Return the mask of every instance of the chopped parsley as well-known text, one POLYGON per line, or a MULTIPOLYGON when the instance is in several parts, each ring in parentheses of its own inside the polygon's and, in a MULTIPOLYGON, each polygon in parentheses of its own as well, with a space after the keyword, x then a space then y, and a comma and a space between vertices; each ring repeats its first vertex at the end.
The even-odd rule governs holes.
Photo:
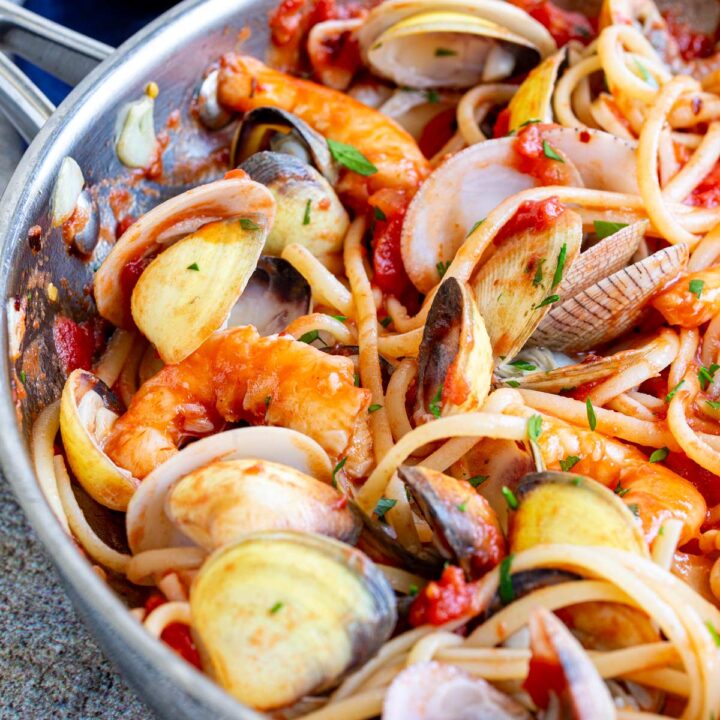
POLYGON ((415 584, 411 584, 408 588, 408 592, 407 594, 411 597, 415 597, 419 592, 419 587, 415 584))
POLYGON ((677 392, 684 384, 685 380, 682 380, 667 394, 665 399, 666 403, 670 403, 670 402, 677 392))
POLYGON ((280 610, 281 610, 284 605, 285 604, 279 601, 278 601, 270 608, 269 613, 271 614, 275 614, 280 610))
POLYGON ((271 395, 267 395, 269 396, 266 396, 264 401, 265 403, 266 408, 268 408, 271 402, 271 395))
POLYGON ((577 487, 581 485, 584 479, 580 477, 576 477, 571 480, 571 484, 577 487))
POLYGON ((334 468, 332 472, 331 481, 333 487, 337 487, 337 475, 339 471, 343 468, 347 460, 347 457, 342 457, 339 461, 334 468))
POLYGON ((589 427, 592 432, 596 429, 597 421, 595 411, 591 402, 590 398, 586 398, 586 411, 588 422, 589 427))
POLYGON ((665 446, 654 451, 650 456, 649 461, 652 463, 660 462, 666 459, 669 453, 669 449, 665 446))
POLYGON ((623 487, 620 481, 619 480, 614 490, 615 494, 616 494, 621 497, 622 497, 627 494, 631 490, 628 488, 623 488, 623 487))
POLYGON ((631 503, 627 506, 633 514, 637 517, 639 517, 639 505, 635 503, 631 503))
POLYGON ((380 320, 380 324, 385 328, 387 328, 392 322, 392 317, 388 316, 380 320))
POLYGON ((713 380, 715 374, 718 369, 720 369, 720 365, 714 363, 708 368, 702 366, 698 372, 698 379, 702 389, 706 390, 709 385, 713 380))
POLYGON ((531 441, 537 441, 539 438, 542 431, 542 418, 539 414, 535 414, 528 418, 527 424, 527 428, 528 436, 531 441))
POLYGON ((436 89, 431 89, 426 92, 426 97, 429 104, 435 104, 439 102, 439 94, 436 89))
POLYGON ((446 57, 453 56, 457 55, 457 51, 447 48, 439 47, 435 49, 435 57, 446 57))
POLYGON ((354 373, 354 384, 356 387, 360 387, 360 377, 358 373, 354 373))
POLYGON ((470 498, 468 498, 459 505, 457 507, 460 512, 465 512, 467 508, 467 504, 468 504, 470 498))
POLYGON ((381 208, 375 206, 373 209, 374 213, 374 216, 376 220, 385 221, 387 218, 385 214, 381 208))
POLYGON ((640 76, 643 80, 654 88, 658 87, 657 83, 655 79, 645 67, 645 66, 636 59, 635 58, 634 62, 640 76))
POLYGON ((319 338, 319 332, 317 329, 308 332, 302 335, 299 339, 302 342, 310 344, 319 338))
POLYGON ((511 362, 510 361, 509 365, 523 371, 533 371, 538 368, 533 364, 523 360, 515 360, 511 362))
POLYGON ((241 228, 245 230, 259 230, 260 226, 250 218, 240 218, 239 223, 240 221, 241 228))
POLYGON ((505 384, 511 387, 515 388, 520 387, 520 383, 518 381, 514 380, 507 380, 505 384))
POLYGON ((559 461, 562 471, 568 472, 580 461, 580 457, 571 455, 559 461))
POLYGON ((706 400, 706 403, 711 409, 716 410, 720 410, 720 402, 716 401, 714 401, 706 400))
POLYGON ((503 486, 501 491, 505 499, 508 506, 511 510, 516 510, 519 506, 519 502, 516 496, 512 490, 508 486, 503 486))
POLYGON ((439 418, 441 414, 441 409, 442 405, 441 400, 442 390, 443 388, 441 384, 438 388, 437 392, 428 405, 428 409, 432 414, 435 418, 439 418))
POLYGON ((199 271, 199 267, 197 263, 198 262, 194 262, 190 265, 186 267, 187 270, 195 271, 199 271))
POLYGON ((511 554, 504 558, 500 565, 499 582, 499 595, 502 603, 506 605, 512 602, 515 597, 511 574, 511 567, 514 556, 511 554))
POLYGON ((373 413, 377 411, 383 407, 381 404, 371 404, 368 409, 368 413, 373 413))
POLYGON ((489 476, 487 475, 478 475, 468 478, 468 482, 470 483, 473 488, 477 488, 484 482, 488 480, 489 476))
POLYGON ((704 286, 704 281, 699 279, 694 279, 689 282, 689 291, 693 294, 695 294, 698 299, 700 299, 704 286))
POLYGON ((19 378, 22 384, 25 385, 27 381, 27 376, 25 371, 21 370, 19 374, 19 378))
POLYGON ((369 176, 378 172, 377 167, 364 156, 361 152, 351 145, 335 141, 328 138, 327 141, 328 147, 332 156, 338 163, 351 170, 363 176, 369 176))
POLYGON ((311 220, 311 210, 312 200, 308 198, 305 208, 302 224, 305 225, 309 225, 311 220))
POLYGON ((594 228, 597 238, 601 240, 614 234, 623 228, 627 227, 627 223, 604 221, 593 221, 594 228))
POLYGON ((348 317, 343 315, 333 315, 332 317, 340 322, 346 322, 348 319, 348 317))
POLYGON ((551 304, 560 300, 559 295, 555 294, 547 297, 538 304, 536 305, 534 309, 539 309, 543 307, 551 304))
POLYGON ((545 157, 563 163, 565 162, 561 156, 557 152, 547 141, 543 140, 542 146, 545 157))
POLYGON ((555 289, 560 283, 562 279, 564 267, 565 266, 567 250, 567 244, 563 243, 558 255, 556 267, 552 282, 551 289, 555 289))
POLYGON ((716 646, 720 647, 720 634, 715 627, 711 621, 706 621, 706 625, 710 634, 715 642, 716 646))
POLYGON ((539 261, 533 280, 533 286, 537 287, 542 283, 543 277, 543 265, 547 259, 544 258, 539 261))
POLYGON ((444 276, 452 261, 445 262, 441 261, 436 264, 436 269, 441 279, 444 276))
POLYGON ((386 522, 385 517, 386 513, 393 508, 397 504, 397 500, 389 498, 382 496, 378 502, 374 510, 375 514, 381 522, 386 522))
POLYGON ((466 237, 468 237, 473 234, 478 227, 484 223, 485 219, 484 217, 483 219, 476 221, 470 229, 467 234, 466 237))

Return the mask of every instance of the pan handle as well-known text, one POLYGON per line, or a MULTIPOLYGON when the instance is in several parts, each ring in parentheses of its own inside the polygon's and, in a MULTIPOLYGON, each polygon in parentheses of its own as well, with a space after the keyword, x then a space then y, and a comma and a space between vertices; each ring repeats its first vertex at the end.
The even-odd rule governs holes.
MULTIPOLYGON (((0 50, 15 54, 47 71, 59 79, 72 85, 76 84, 113 52, 113 48, 62 26, 15 5, 8 0, 0 0, 0 50)), ((0 52, 0 112, 4 113, 26 141, 30 142, 53 112, 55 107, 38 88, 4 55, 0 52)))

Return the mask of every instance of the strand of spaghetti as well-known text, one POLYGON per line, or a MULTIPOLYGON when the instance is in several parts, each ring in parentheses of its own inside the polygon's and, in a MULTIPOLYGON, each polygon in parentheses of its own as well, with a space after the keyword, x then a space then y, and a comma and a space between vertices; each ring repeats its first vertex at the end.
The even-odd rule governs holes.
POLYGON ((669 518, 664 521, 662 526, 663 532, 658 534, 652 543, 651 554, 653 561, 665 570, 670 570, 673 562, 675 552, 678 545, 683 527, 682 521, 676 518, 669 518))
POLYGON ((667 206, 664 200, 658 177, 658 150, 661 130, 672 107, 681 94, 696 88, 697 82, 685 76, 678 76, 671 80, 660 90, 655 103, 649 111, 639 138, 637 154, 637 172, 639 188, 648 216, 655 227, 662 228, 663 236, 672 244, 685 242, 692 247, 701 239, 684 228, 678 219, 667 206))
POLYGON ((686 374, 696 355, 699 342, 699 333, 696 328, 688 330, 683 328, 680 332, 680 346, 676 357, 670 369, 668 376, 668 387, 671 389, 677 386, 686 374))
MULTIPOLYGON (((626 416, 614 411, 603 408, 594 408, 596 423, 596 430, 601 433, 641 445, 658 448, 667 447, 671 450, 678 450, 679 446, 672 432, 666 428, 664 423, 647 421, 626 416)), ((581 427, 588 427, 588 412, 586 404, 571 398, 533 390, 519 389, 525 403, 532 408, 570 422, 581 427)))
POLYGON ((390 479, 398 466, 418 448, 430 442, 453 437, 487 437, 523 441, 527 434, 527 422, 521 418, 485 413, 468 413, 438 419, 416 428, 402 438, 380 462, 357 494, 357 502, 369 513, 375 507, 390 479))
POLYGON ((71 481, 62 456, 56 455, 54 459, 54 468, 59 496, 64 511, 73 534, 86 552, 96 561, 116 572, 124 574, 130 561, 130 556, 116 551, 101 540, 88 523, 76 499, 71 486, 71 481))
POLYGON ((634 417, 638 419, 650 422, 655 422, 659 419, 654 413, 645 406, 624 392, 607 403, 607 408, 623 414, 634 417))
POLYGON ((158 606, 148 614, 144 621, 143 625, 154 637, 159 638, 167 627, 173 623, 180 623, 189 626, 191 621, 190 606, 188 602, 180 601, 171 601, 158 606))
POLYGON ((669 127, 666 125, 662 127, 659 148, 659 163, 660 183, 663 189, 663 195, 668 200, 667 191, 668 187, 674 177, 676 177, 682 166, 677 157, 675 146, 672 139, 672 133, 669 127))
POLYGON ((403 304, 395 298, 391 296, 386 299, 386 306, 388 313, 392 320, 393 328, 399 333, 404 333, 415 328, 412 324, 412 318, 408 315, 407 310, 403 304))
POLYGON ((315 302, 336 308, 344 315, 351 317, 355 316, 352 293, 306 248, 298 244, 290 244, 283 249, 281 257, 290 263, 309 283, 315 302))
POLYGON ((422 460, 420 464, 425 467, 442 472, 459 460, 477 444, 481 440, 476 437, 458 437, 447 441, 439 448, 422 460))
POLYGON ((442 648, 457 647, 463 645, 463 638, 456 634, 445 631, 437 631, 426 636, 414 645, 408 654, 406 664, 408 666, 418 663, 432 660, 436 653, 442 648))
POLYGON ((630 710, 621 708, 617 710, 617 720, 667 720, 667 716, 659 715, 649 712, 630 710))
POLYGON ((204 549, 196 547, 175 547, 149 550, 133 555, 128 564, 126 572, 129 581, 137 585, 154 584, 154 576, 164 574, 169 571, 175 571, 199 568, 208 555, 204 549))
POLYGON ((303 716, 301 720, 365 720, 381 715, 383 700, 386 692, 385 688, 375 688, 343 700, 329 704, 321 709, 303 716))
POLYGON ((403 569, 382 564, 376 563, 377 567, 381 570, 394 590, 406 594, 410 593, 413 588, 417 591, 425 585, 427 581, 423 578, 410 572, 403 570, 403 569))
POLYGON ((122 367, 117 383, 119 394, 124 406, 128 407, 132 398, 136 392, 138 387, 138 370, 143 357, 147 348, 147 342, 139 336, 136 336, 134 343, 125 363, 122 367))
POLYGON ((404 333, 384 335, 380 336, 377 341, 379 352, 383 355, 393 358, 412 357, 417 357, 422 339, 423 331, 423 327, 419 327, 404 333))
POLYGON ((651 670, 634 672, 626 674, 626 679, 641 684, 663 690, 679 697, 683 697, 687 698, 689 694, 689 686, 687 674, 667 668, 659 668, 651 670))
POLYGON ((182 601, 184 602, 188 600, 188 594, 177 573, 171 572, 162 576, 157 583, 157 587, 169 601, 182 601))
POLYGON ((605 93, 601 93, 591 104, 590 109, 594 121, 605 131, 621 139, 629 141, 634 141, 635 137, 631 131, 626 127, 617 115, 616 105, 613 99, 605 93))
POLYGON ((458 104, 456 111, 456 119, 460 135, 468 146, 487 140, 486 136, 479 127, 490 109, 494 106, 506 103, 511 99, 517 90, 517 86, 504 84, 481 84, 464 93, 458 104))
POLYGON ((155 348, 149 344, 142 358, 138 371, 138 379, 141 385, 142 384, 152 377, 164 367, 164 364, 160 358, 155 348))
POLYGON ((53 513, 66 532, 70 535, 70 530, 67 517, 60 498, 54 464, 54 441, 59 429, 60 404, 59 400, 44 408, 33 424, 31 435, 31 453, 36 476, 42 492, 53 513))
POLYGON ((599 56, 595 55, 582 60, 562 74, 556 84, 553 102, 555 115, 559 123, 567 127, 576 127, 583 128, 588 127, 586 123, 581 122, 579 118, 574 114, 572 106, 572 93, 581 81, 593 73, 601 70, 601 62, 599 56))
POLYGON ((720 225, 717 225, 708 232, 698 244, 692 253, 688 265, 688 271, 693 272, 703 270, 710 267, 715 264, 720 256, 720 225))
POLYGON ((112 387, 116 382, 125 363, 135 343, 136 335, 135 331, 129 331, 118 329, 113 334, 109 341, 105 351, 94 369, 94 374, 104 382, 108 387, 112 387))
POLYGON ((715 560, 712 566, 709 577, 709 582, 711 591, 716 599, 720 600, 720 557, 715 560))
POLYGON ((407 411, 406 404, 407 391, 417 374, 417 364, 413 359, 405 358, 395 368, 388 383, 385 399, 389 422, 393 437, 396 442, 412 430, 407 411))
POLYGON ((720 314, 716 314, 708 325, 703 337, 700 356, 702 363, 705 367, 709 367, 716 362, 718 357, 720 357, 720 314))
POLYGON ((720 122, 711 122, 702 140, 700 145, 682 168, 662 190, 663 197, 667 201, 681 202, 694 190, 713 168, 720 157, 720 122))
POLYGON ((671 126, 676 129, 693 128, 700 123, 713 121, 720 117, 720 97, 711 93, 698 91, 679 98, 672 110, 668 119, 671 126))
POLYGON ((300 317, 291 322, 284 330, 298 339, 308 334, 317 331, 329 333, 339 343, 343 345, 357 345, 357 336, 353 329, 340 320, 332 316, 322 313, 312 313, 300 317))
POLYGON ((588 127, 592 129, 600 129, 592 116, 591 107, 592 99, 592 95, 589 76, 585 76, 579 80, 571 95, 571 106, 574 110, 576 118, 578 119, 588 127))
POLYGON ((643 392, 637 391, 628 391, 627 396, 650 410, 657 411, 665 408, 665 403, 664 398, 661 399, 643 392))

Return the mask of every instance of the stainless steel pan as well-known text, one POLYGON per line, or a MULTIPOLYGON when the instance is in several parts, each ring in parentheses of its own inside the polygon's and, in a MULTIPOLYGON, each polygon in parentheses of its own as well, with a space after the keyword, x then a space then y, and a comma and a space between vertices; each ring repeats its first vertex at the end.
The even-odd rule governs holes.
MULTIPOLYGON (((109 227, 114 223, 101 181, 107 178, 130 178, 115 156, 112 139, 118 110, 127 102, 139 98, 148 82, 154 80, 162 90, 156 103, 156 127, 160 128, 175 108, 182 114, 181 128, 172 133, 169 152, 165 153, 166 174, 175 180, 161 186, 146 180, 127 184, 134 197, 133 214, 137 215, 163 199, 184 189, 183 156, 203 157, 226 141, 226 131, 207 132, 188 116, 191 100, 204 70, 222 53, 236 46, 240 28, 249 27, 252 33, 243 50, 262 56, 267 40, 267 11, 273 0, 187 0, 141 31, 116 51, 39 18, 0 0, 0 48, 24 56, 77 87, 57 109, 0 53, 0 105, 30 145, 0 203, 0 297, 3 306, 0 327, 0 452, 3 470, 28 517, 48 551, 80 616, 136 691, 160 717, 178 719, 220 718, 247 719, 261 716, 241 706, 146 633, 126 610, 130 589, 119 586, 115 592, 97 576, 52 515, 36 480, 28 450, 29 427, 37 412, 59 396, 64 380, 52 339, 53 318, 59 313, 82 320, 95 310, 85 291, 92 278, 92 267, 69 252, 58 231, 50 229, 49 199, 60 163, 69 154, 81 165, 87 182, 101 187, 97 201, 97 221, 109 227), (27 327, 17 359, 9 359, 8 310, 15 302, 28 304, 27 327), (43 229, 40 249, 29 244, 28 230, 37 224, 43 229), (18 399, 14 384, 24 369, 27 378, 22 399, 18 399), (47 285, 52 282, 59 290, 58 302, 48 300, 47 285)), ((100 526, 110 519, 103 515, 100 526)))

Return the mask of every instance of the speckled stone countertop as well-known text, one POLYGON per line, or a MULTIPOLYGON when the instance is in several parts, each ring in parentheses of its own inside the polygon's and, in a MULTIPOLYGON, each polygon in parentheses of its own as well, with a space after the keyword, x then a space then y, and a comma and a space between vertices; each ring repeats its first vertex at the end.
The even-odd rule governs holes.
MULTIPOLYGON (((58 720, 115 719, 144 720, 152 717, 104 656, 76 615, 41 544, 29 526, 5 479, 0 474, 0 720, 58 720)), ((0 195, 22 151, 19 139, 0 116, 0 195)))

